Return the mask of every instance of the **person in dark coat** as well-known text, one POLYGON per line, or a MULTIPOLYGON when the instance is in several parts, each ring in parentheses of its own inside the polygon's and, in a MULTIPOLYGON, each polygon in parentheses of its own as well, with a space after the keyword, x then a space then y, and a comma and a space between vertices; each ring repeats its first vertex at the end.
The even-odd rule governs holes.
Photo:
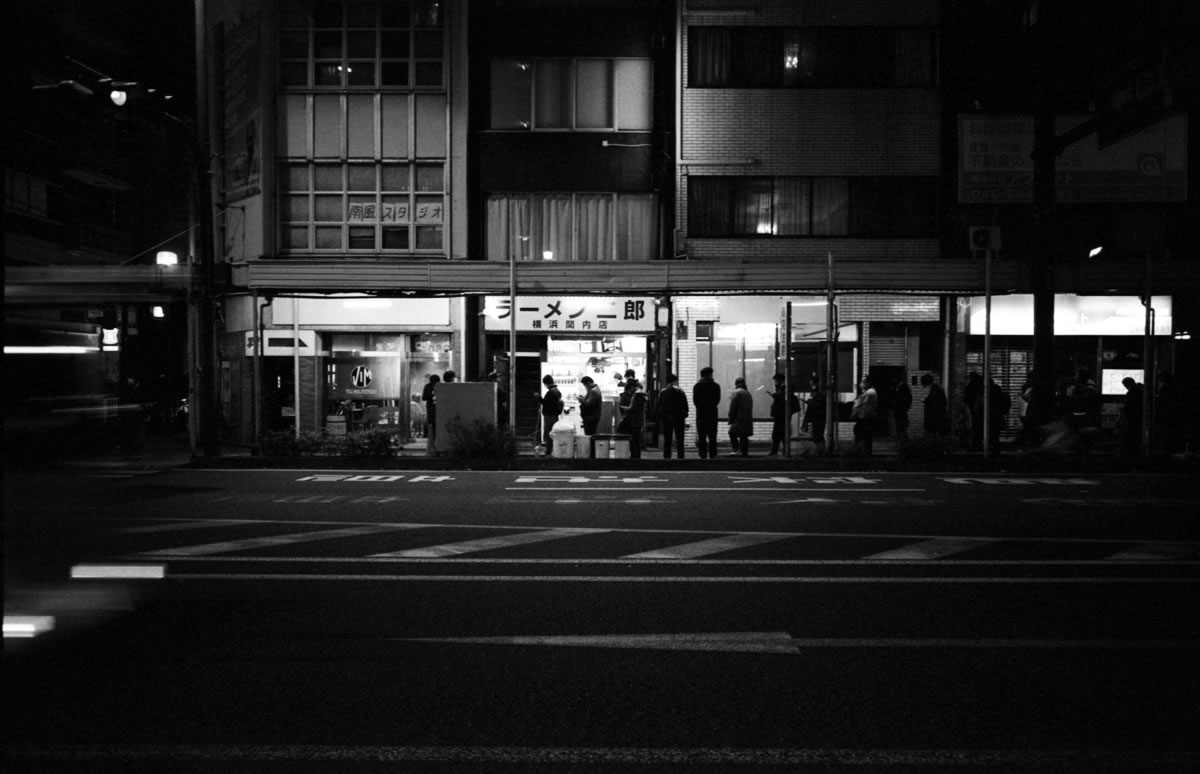
POLYGON ((806 401, 806 409, 801 430, 810 432, 814 443, 817 448, 818 452, 823 452, 825 447, 825 434, 827 417, 826 396, 821 390, 819 384, 815 378, 811 384, 811 395, 806 401))
POLYGON ((642 436, 644 431, 648 398, 643 387, 638 379, 634 378, 626 382, 626 390, 631 390, 630 397, 619 427, 619 431, 628 434, 630 438, 630 458, 640 460, 641 454, 642 436))
POLYGON ((713 368, 705 367, 700 370, 700 379, 693 387, 692 403, 695 408, 695 417, 697 433, 697 449, 701 459, 717 458, 717 436, 721 398, 721 387, 713 378, 713 368))
POLYGON ((603 398, 600 388, 590 376, 583 376, 580 380, 586 391, 584 395, 580 400, 580 415, 584 434, 590 436, 595 434, 601 417, 603 398))
POLYGON ((538 393, 538 397, 541 404, 541 411, 543 423, 542 442, 547 450, 553 447, 551 432, 555 423, 557 423, 562 413, 564 406, 561 394, 552 376, 547 374, 542 381, 547 390, 544 395, 538 393))
POLYGON ((655 413, 664 437, 663 459, 671 459, 673 444, 680 460, 684 459, 684 435, 686 420, 689 414, 689 406, 687 396, 678 384, 678 378, 674 373, 667 376, 667 385, 659 393, 655 409, 655 413))
POLYGON ((781 449, 785 447, 787 432, 787 424, 790 419, 791 415, 799 411, 799 399, 787 392, 784 374, 776 373, 773 378, 775 390, 769 394, 772 396, 771 415, 773 421, 771 455, 777 455, 781 449))
POLYGON ((1136 458, 1142 455, 1144 399, 1144 386, 1131 377, 1125 377, 1121 383, 1127 390, 1124 403, 1121 408, 1118 424, 1121 455, 1128 458, 1136 458))
POLYGON ((896 440, 903 440, 908 437, 909 415, 913 400, 912 394, 905 377, 898 379, 893 388, 891 405, 895 426, 896 440))
POLYGON ((936 383, 932 375, 927 373, 921 376, 921 385, 929 390, 924 400, 924 416, 923 425, 926 435, 950 435, 950 425, 948 413, 948 402, 946 394, 942 387, 936 383))
POLYGON ((422 392, 422 400, 425 404, 426 425, 425 430, 429 448, 433 449, 436 431, 436 386, 441 382, 441 378, 436 374, 430 374, 422 392))
POLYGON ((730 456, 748 456, 749 440, 753 433, 753 399, 746 386, 745 378, 737 377, 735 381, 735 388, 731 394, 728 411, 729 431, 729 436, 734 450, 730 456))

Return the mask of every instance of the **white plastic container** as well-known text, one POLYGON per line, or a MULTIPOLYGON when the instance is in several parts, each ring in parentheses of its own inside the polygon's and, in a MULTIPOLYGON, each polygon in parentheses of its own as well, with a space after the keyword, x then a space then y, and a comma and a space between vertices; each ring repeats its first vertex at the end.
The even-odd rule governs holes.
POLYGON ((553 427, 551 431, 552 448, 551 453, 554 458, 573 458, 575 454, 575 426, 568 421, 560 419, 553 427))

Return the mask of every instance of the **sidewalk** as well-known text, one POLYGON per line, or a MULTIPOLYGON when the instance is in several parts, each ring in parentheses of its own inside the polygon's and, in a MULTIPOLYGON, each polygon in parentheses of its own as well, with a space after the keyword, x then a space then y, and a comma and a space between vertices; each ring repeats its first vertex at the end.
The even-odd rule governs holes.
POLYGON ((516 458, 459 458, 428 453, 423 443, 409 444, 393 457, 298 456, 294 457, 257 457, 249 447, 223 445, 218 456, 193 455, 187 434, 146 436, 144 449, 131 456, 118 449, 102 454, 59 461, 63 465, 91 469, 150 472, 178 468, 260 468, 494 470, 723 470, 776 471, 983 472, 1028 475, 1065 474, 1200 472, 1200 459, 1195 456, 1159 456, 1144 460, 1119 459, 1111 453, 1079 454, 1040 454, 1006 449, 986 457, 980 452, 957 451, 934 459, 919 459, 898 454, 894 440, 876 440, 874 454, 869 458, 850 456, 848 447, 833 455, 815 455, 810 444, 795 443, 793 454, 771 456, 769 440, 751 444, 750 457, 728 455, 724 445, 716 459, 700 459, 691 448, 684 459, 664 459, 661 446, 644 449, 640 459, 559 458, 536 454, 531 441, 522 443, 516 458))

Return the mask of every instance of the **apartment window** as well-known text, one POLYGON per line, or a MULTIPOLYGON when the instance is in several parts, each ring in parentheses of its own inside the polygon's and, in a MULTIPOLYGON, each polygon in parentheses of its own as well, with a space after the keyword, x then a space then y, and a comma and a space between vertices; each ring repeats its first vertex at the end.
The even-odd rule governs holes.
POLYGON ((737 27, 693 26, 688 28, 688 86, 696 88, 873 88, 933 86, 935 82, 933 34, 929 29, 916 28, 832 27, 737 27))
POLYGON ((491 62, 491 128, 515 130, 650 130, 652 126, 652 61, 648 59, 604 58, 529 58, 525 59, 496 59, 491 62))
POLYGON ((806 236, 905 237, 931 237, 936 235, 937 181, 931 177, 867 176, 863 177, 821 176, 692 176, 688 178, 688 227, 690 235, 696 237, 802 237, 806 236))
POLYGON ((46 181, 23 173, 10 170, 5 171, 5 208, 11 212, 43 218, 48 217, 48 186, 46 181))
POLYGON ((649 261, 657 255, 658 237, 658 200, 655 194, 577 193, 497 193, 489 196, 487 203, 487 255, 489 260, 543 260, 548 256, 554 260, 581 262, 612 261, 649 261))
POLYGON ((445 30, 441 2, 377 2, 369 0, 289 0, 283 4, 281 16, 281 78, 284 89, 441 89, 444 85, 445 30))

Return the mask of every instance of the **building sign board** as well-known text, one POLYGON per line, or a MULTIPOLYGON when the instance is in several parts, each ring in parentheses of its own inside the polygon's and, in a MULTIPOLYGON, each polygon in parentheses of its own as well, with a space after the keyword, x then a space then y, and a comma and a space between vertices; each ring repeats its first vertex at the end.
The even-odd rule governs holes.
MULTIPOLYGON (((1056 200, 1060 202, 1186 202, 1187 138, 1187 117, 1177 114, 1102 148, 1095 133, 1067 146, 1056 160, 1056 200)), ((959 203, 1026 204, 1033 202, 1033 174, 1034 122, 1031 116, 960 115, 959 119, 959 203)), ((1056 124, 1057 136, 1088 120, 1088 116, 1060 116, 1056 124)))
MULTIPOLYGON (((516 300, 516 328, 521 332, 564 334, 650 333, 655 331, 655 301, 653 297, 631 296, 518 296, 516 300)), ((506 296, 486 296, 484 310, 485 330, 489 332, 508 332, 511 324, 510 298, 506 296)))
MULTIPOLYGON (((293 356, 297 347, 301 356, 310 356, 319 354, 316 349, 316 335, 314 330, 300 329, 297 336, 293 330, 276 330, 268 329, 263 331, 263 356, 293 356)), ((254 356, 256 347, 256 338, 253 331, 245 331, 245 354, 249 357, 254 356)))

